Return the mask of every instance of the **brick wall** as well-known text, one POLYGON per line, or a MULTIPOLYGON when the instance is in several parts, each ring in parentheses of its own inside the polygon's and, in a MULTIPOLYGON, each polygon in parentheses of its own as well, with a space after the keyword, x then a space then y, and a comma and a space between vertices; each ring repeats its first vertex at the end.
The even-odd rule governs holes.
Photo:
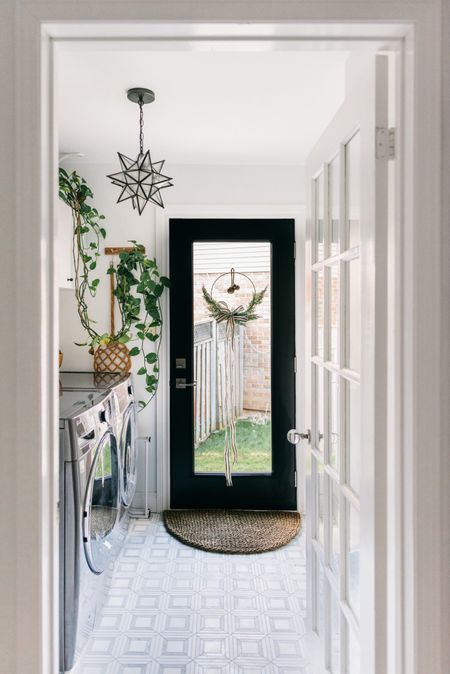
MULTIPOLYGON (((258 320, 248 322, 244 330, 244 409, 248 410, 266 412, 271 410, 271 354, 270 349, 271 323, 270 272, 254 272, 249 274, 258 292, 268 285, 266 294, 262 304, 257 308, 258 320)), ((241 304, 246 307, 251 297, 253 290, 249 281, 240 276, 236 275, 235 279, 240 288, 234 295, 227 294, 226 289, 230 284, 230 276, 226 275, 216 284, 213 295, 215 300, 225 300, 230 307, 235 307, 241 304)), ((202 288, 204 284, 209 292, 218 274, 194 274, 194 324, 209 320, 208 309, 202 295, 202 288)))

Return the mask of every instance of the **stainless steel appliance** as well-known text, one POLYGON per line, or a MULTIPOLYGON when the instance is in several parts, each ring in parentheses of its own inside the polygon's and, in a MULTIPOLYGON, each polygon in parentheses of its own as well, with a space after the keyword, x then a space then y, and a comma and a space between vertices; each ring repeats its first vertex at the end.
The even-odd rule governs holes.
POLYGON ((114 426, 114 405, 112 392, 99 391, 61 391, 60 404, 60 670, 64 672, 70 670, 96 622, 96 618, 103 604, 107 573, 117 549, 120 536, 119 527, 120 485, 118 446, 114 426))
POLYGON ((60 372, 60 388, 64 391, 70 390, 75 391, 111 391, 113 395, 113 423, 117 438, 120 467, 121 509, 122 514, 128 509, 135 493, 136 485, 136 465, 137 461, 136 430, 137 423, 136 416, 136 407, 131 374, 115 373, 81 372, 67 371, 69 372, 60 372))

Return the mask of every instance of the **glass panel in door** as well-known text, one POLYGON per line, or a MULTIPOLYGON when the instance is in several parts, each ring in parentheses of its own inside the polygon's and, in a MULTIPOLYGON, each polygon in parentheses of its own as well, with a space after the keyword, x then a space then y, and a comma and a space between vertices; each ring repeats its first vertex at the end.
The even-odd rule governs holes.
POLYGON ((340 191, 341 187, 340 178, 340 157, 339 154, 330 162, 329 169, 329 203, 330 237, 330 256, 336 256, 339 252, 340 228, 340 191))
POLYGON ((330 656, 331 672, 334 674, 340 674, 341 631, 340 608, 338 599, 333 589, 330 587, 330 602, 331 606, 330 617, 330 642, 330 656))
POLYGON ((315 179, 314 184, 315 214, 315 228, 314 226, 315 234, 315 260, 319 261, 323 260, 325 251, 324 249, 325 243, 325 223, 324 218, 325 214, 324 191, 324 175, 322 171, 319 176, 315 179))
POLYGON ((347 590, 347 600, 356 617, 359 617, 360 609, 360 582, 359 584, 360 558, 360 524, 359 511, 352 505, 348 503, 346 515, 348 529, 346 550, 347 590))
POLYGON ((119 472, 116 440, 114 434, 107 432, 99 444, 93 459, 87 492, 87 501, 85 505, 85 543, 88 560, 91 567, 96 573, 103 572, 109 562, 111 551, 111 545, 107 539, 114 529, 118 514, 119 500, 119 472))
POLYGON ((346 180, 346 191, 347 203, 346 207, 347 219, 347 236, 348 248, 352 248, 360 244, 360 173, 361 169, 360 160, 360 134, 358 131, 346 145, 345 152, 346 180))
POLYGON ((193 411, 194 439, 194 469, 197 474, 224 472, 224 444, 227 433, 235 432, 237 455, 232 464, 232 474, 272 473, 271 406, 272 395, 271 376, 271 242, 244 242, 209 241, 193 243, 193 358, 195 383, 193 411), (225 318, 212 316, 211 306, 205 298, 205 291, 218 307, 236 312, 236 319, 232 324, 225 318), (264 291, 264 296, 248 319, 241 320, 253 300, 254 293, 264 291), (231 417, 235 423, 234 431, 230 431, 228 422, 231 417))
POLYGON ((124 418, 124 424, 120 438, 122 463, 121 468, 122 490, 122 498, 125 506, 129 506, 133 498, 136 487, 136 463, 137 459, 136 452, 136 440, 135 436, 136 422, 135 404, 131 404, 125 413, 124 418))

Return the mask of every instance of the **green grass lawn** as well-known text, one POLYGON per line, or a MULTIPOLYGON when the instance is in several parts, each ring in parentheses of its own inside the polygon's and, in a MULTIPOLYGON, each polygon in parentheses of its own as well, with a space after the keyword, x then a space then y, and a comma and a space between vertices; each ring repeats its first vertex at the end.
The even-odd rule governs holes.
MULTIPOLYGON (((254 473, 271 472, 271 426, 270 422, 264 425, 254 424, 250 420, 240 419, 236 425, 236 431, 238 455, 238 462, 231 467, 234 473, 243 472, 254 473)), ((215 472, 223 473, 224 467, 224 462, 223 458, 225 431, 214 432, 206 441, 199 445, 195 451, 195 472, 215 472)))

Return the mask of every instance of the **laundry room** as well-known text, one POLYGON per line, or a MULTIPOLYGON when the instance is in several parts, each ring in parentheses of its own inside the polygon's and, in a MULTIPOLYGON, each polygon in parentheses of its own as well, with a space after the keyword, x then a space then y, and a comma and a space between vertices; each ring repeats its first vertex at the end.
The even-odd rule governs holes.
MULTIPOLYGON (((246 216, 268 217, 273 213, 302 217, 305 197, 303 160, 307 149, 344 98, 346 52, 290 52, 260 53, 151 51, 66 47, 60 52, 57 64, 56 106, 59 123, 59 167, 69 175, 74 170, 94 195, 85 202, 99 213, 98 225, 107 235, 88 233, 85 254, 89 258, 77 272, 79 286, 88 275, 82 300, 76 290, 72 210, 61 198, 57 206, 57 269, 59 292, 61 371, 92 371, 94 366, 92 338, 79 316, 84 312, 89 319, 89 328, 104 342, 114 334, 119 341, 124 319, 117 298, 112 293, 110 266, 117 268, 120 258, 120 248, 132 246, 131 240, 144 247, 147 259, 155 259, 160 274, 169 278, 166 221, 171 214, 220 217, 242 213, 246 216), (165 209, 149 200, 141 214, 130 198, 118 202, 122 190, 107 177, 122 170, 118 153, 133 157, 140 147, 139 107, 127 98, 127 90, 140 83, 154 90, 155 101, 143 107, 143 134, 145 150, 150 149, 153 162, 165 159, 163 173, 169 175, 174 186, 159 190, 165 209), (302 83, 301 91, 291 86, 294 74, 302 83), (98 235, 98 249, 90 248, 98 235), (317 86, 318 80, 327 86, 317 86)), ((156 444, 157 430, 157 399, 156 395, 137 417, 137 436, 149 439, 149 509, 156 510, 156 444)), ((167 378, 166 362, 170 326, 168 312, 169 288, 160 297, 162 310, 159 342, 147 341, 147 346, 161 349, 160 378, 167 378)), ((142 376, 143 358, 141 354, 130 359, 136 400, 147 403, 153 394, 146 391, 146 377, 154 374, 150 365, 142 376)), ((140 346, 134 330, 134 343, 123 351, 140 346)))
POLYGON ((1 326, 0 445, 3 449, 0 476, 0 674, 450 674, 450 452, 450 296, 450 162, 450 4, 442 0, 41 0, 0 1, 0 118, 1 326))
POLYGON ((366 141, 374 83, 393 77, 387 56, 376 57, 376 41, 358 49, 273 42, 73 41, 60 44, 55 62, 55 118, 57 122, 59 194, 55 209, 55 258, 59 318, 60 572, 59 637, 60 671, 78 674, 168 674, 321 672, 325 656, 333 672, 358 672, 360 597, 360 454, 354 445, 360 434, 361 298, 360 226, 361 192, 368 187, 360 176, 362 146, 366 141), (349 418, 346 440, 351 448, 351 492, 340 483, 340 425, 344 412, 349 418), (317 503, 309 554, 315 572, 307 572, 305 510, 312 497, 317 503), (303 425, 305 400, 312 394, 318 405, 311 431, 303 425), (342 554, 346 560, 347 600, 340 599, 338 583, 342 554), (313 258, 305 230, 308 200, 314 217, 313 258), (308 343, 307 319, 314 315, 313 345, 308 343), (307 608, 307 583, 316 608, 307 608), (310 361, 311 380, 303 376, 310 361), (302 448, 313 446, 311 457, 302 448))

